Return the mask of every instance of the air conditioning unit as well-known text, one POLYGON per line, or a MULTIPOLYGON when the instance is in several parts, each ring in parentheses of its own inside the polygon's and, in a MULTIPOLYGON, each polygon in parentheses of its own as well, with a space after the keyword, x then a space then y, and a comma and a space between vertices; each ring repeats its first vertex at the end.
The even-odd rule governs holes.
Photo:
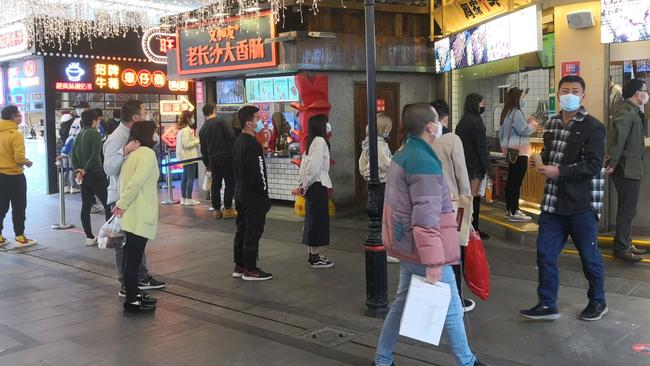
POLYGON ((581 29, 590 28, 595 26, 595 21, 591 10, 583 10, 567 13, 567 20, 569 28, 576 29, 581 29))

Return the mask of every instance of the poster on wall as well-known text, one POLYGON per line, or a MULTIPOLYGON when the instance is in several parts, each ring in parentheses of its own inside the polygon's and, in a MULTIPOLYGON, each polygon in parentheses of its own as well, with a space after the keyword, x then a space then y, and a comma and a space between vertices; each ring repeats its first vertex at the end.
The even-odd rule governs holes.
POLYGON ((624 1, 618 0, 601 0, 601 43, 614 43, 650 40, 650 0, 628 0, 624 1))
POLYGON ((568 76, 569 75, 573 75, 580 76, 580 62, 578 61, 572 61, 568 62, 563 62, 561 63, 562 77, 568 76))

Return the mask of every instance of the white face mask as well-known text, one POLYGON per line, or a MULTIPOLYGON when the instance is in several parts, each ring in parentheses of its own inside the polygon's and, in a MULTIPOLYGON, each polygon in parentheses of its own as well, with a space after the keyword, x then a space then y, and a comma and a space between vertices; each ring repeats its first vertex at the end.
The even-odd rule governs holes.
POLYGON ((443 132, 443 127, 439 120, 434 124, 436 125, 436 129, 435 140, 439 139, 442 136, 443 132))
POLYGON ((641 94, 645 96, 641 97, 641 105, 643 106, 647 104, 650 100, 650 94, 648 92, 644 92, 646 93, 641 94))
POLYGON ((156 146, 160 141, 160 135, 159 137, 158 133, 154 133, 153 135, 153 139, 155 143, 156 146))

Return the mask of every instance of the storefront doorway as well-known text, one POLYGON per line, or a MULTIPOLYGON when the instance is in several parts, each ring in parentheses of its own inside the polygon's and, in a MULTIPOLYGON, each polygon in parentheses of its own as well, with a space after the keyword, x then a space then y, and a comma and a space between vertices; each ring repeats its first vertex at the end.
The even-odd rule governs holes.
MULTIPOLYGON (((400 110, 399 97, 400 83, 377 83, 376 89, 377 107, 377 112, 386 114, 393 120, 393 126, 389 140, 389 145, 392 152, 395 152, 399 147, 400 125, 400 110)), ((367 115, 367 102, 366 83, 355 83, 354 94, 355 152, 355 164, 362 151, 361 144, 366 137, 367 115)), ((356 203, 359 205, 365 205, 367 201, 367 186, 365 180, 362 178, 357 169, 355 169, 356 195, 356 203)))

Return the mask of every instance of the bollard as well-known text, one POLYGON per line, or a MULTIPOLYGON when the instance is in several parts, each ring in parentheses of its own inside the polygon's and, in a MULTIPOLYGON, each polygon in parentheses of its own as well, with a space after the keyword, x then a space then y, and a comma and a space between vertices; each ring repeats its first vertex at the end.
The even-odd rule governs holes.
POLYGON ((179 201, 175 201, 173 198, 173 190, 172 179, 171 166, 169 155, 167 155, 167 164, 170 164, 166 166, 166 183, 168 195, 167 199, 164 200, 160 203, 163 205, 172 205, 180 203, 179 201))
POLYGON ((56 164, 58 169, 59 180, 60 212, 60 219, 58 224, 52 224, 50 229, 57 230, 64 230, 69 229, 74 227, 74 225, 65 223, 66 218, 65 217, 65 179, 63 163, 59 160, 56 164))

